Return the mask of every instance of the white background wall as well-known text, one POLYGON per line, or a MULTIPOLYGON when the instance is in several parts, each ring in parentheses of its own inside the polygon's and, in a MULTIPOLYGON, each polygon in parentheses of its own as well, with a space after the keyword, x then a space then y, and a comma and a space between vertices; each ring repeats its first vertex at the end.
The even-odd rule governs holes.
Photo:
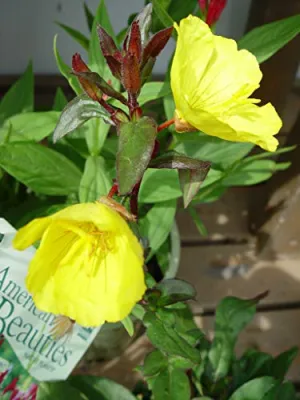
MULTIPOLYGON (((69 64, 73 53, 79 50, 79 46, 70 38, 53 21, 59 21, 78 29, 88 35, 81 0, 1 0, 0 21, 0 74, 19 74, 24 70, 30 58, 33 60, 35 73, 45 74, 58 73, 53 55, 52 48, 53 36, 58 32, 58 48, 65 61, 69 64)), ((218 26, 218 33, 230 37, 239 38, 243 33, 247 19, 251 0, 228 0, 228 4, 218 26)), ((143 7, 144 0, 106 0, 107 6, 114 27, 117 32, 125 26, 129 15, 143 7)), ((155 71, 159 74, 164 72, 173 45, 171 42, 158 60, 155 71)), ((100 0, 85 0, 94 13, 100 0)), ((179 3, 185 0, 178 0, 179 3)))

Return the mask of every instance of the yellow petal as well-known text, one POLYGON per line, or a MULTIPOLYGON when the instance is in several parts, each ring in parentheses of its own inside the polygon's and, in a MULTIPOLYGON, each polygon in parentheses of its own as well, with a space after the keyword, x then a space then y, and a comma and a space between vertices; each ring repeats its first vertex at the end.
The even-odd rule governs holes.
POLYGON ((275 151, 279 142, 273 137, 281 129, 282 122, 273 106, 270 104, 260 107, 250 102, 247 104, 242 104, 232 108, 227 114, 216 116, 203 111, 195 113, 191 110, 188 117, 191 124, 208 135, 215 136, 226 140, 238 142, 249 142, 257 145, 268 151, 275 151))
POLYGON ((51 222, 51 217, 46 217, 42 218, 35 219, 17 231, 17 232, 13 240, 13 247, 18 250, 23 250, 33 244, 41 238, 44 232, 47 228, 51 222))
POLYGON ((96 203, 87 203, 72 205, 48 217, 40 218, 34 220, 20 229, 17 233, 14 239, 13 244, 14 247, 19 250, 23 250, 31 245, 41 238, 45 230, 50 225, 51 221, 60 219, 65 220, 70 220, 80 222, 87 222, 94 223, 102 231, 108 230, 112 231, 117 229, 126 231, 129 229, 127 224, 119 214, 106 205, 95 202, 96 203))
POLYGON ((182 20, 179 27, 177 24, 174 25, 178 33, 178 38, 174 57, 171 70, 171 85, 176 107, 179 111, 183 108, 188 97, 194 93, 195 87, 195 83, 202 77, 205 72, 213 51, 213 36, 209 28, 205 23, 201 24, 199 19, 190 15, 188 18, 182 20), (199 62, 195 63, 195 56, 199 62), (188 71, 189 76, 185 76, 188 71))
POLYGON ((259 107, 255 105, 259 100, 248 98, 259 85, 262 75, 256 58, 249 52, 245 50, 238 51, 236 41, 214 35, 209 28, 203 21, 196 17, 189 16, 180 22, 180 26, 175 25, 178 32, 178 40, 171 71, 171 85, 175 101, 177 118, 184 124, 188 124, 207 134, 231 141, 246 142, 252 142, 269 151, 274 151, 278 143, 274 136, 280 130, 282 123, 274 108, 269 104, 263 107, 259 107))
POLYGON ((136 238, 130 230, 112 234, 112 247, 105 253, 100 249, 95 248, 84 236, 65 229, 65 223, 60 220, 52 223, 43 238, 40 247, 30 265, 27 280, 28 290, 33 294, 33 298, 38 308, 44 311, 67 316, 83 326, 97 326, 106 321, 119 321, 129 314, 132 308, 142 297, 146 289, 144 281, 142 249, 136 238))
POLYGON ((56 219, 61 219, 94 223, 100 230, 104 231, 108 230, 110 231, 123 229, 127 230, 128 226, 122 217, 116 212, 106 205, 96 202, 94 203, 86 203, 76 204, 68 207, 52 215, 51 218, 56 219))

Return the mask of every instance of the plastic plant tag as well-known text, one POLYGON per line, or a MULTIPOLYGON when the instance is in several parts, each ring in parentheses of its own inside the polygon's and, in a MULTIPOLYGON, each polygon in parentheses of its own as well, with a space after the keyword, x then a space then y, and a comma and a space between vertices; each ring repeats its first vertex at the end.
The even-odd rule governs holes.
MULTIPOLYGON (((95 328, 83 328, 75 323, 72 332, 56 341, 51 335, 56 316, 40 311, 34 305, 32 298, 25 288, 25 279, 29 262, 35 253, 35 249, 31 247, 23 251, 18 251, 12 248, 12 240, 16 231, 6 220, 0 218, 0 335, 3 334, 23 366, 34 378, 40 381, 65 380, 70 374, 89 346, 101 327, 95 328)), ((5 357, 0 348, 0 355, 2 362, 5 357)))

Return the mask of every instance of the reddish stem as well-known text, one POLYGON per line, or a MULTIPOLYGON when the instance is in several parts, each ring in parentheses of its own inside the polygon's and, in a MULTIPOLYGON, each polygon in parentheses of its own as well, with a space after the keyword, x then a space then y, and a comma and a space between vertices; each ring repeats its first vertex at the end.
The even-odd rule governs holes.
POLYGON ((171 119, 167 121, 166 121, 160 125, 158 126, 157 131, 158 132, 162 131, 162 130, 167 128, 173 124, 175 123, 175 118, 171 119))
POLYGON ((131 194, 130 199, 130 209, 131 213, 137 217, 138 215, 138 196, 141 183, 141 181, 134 186, 134 187, 131 194))
POLYGON ((118 192, 118 184, 116 183, 114 183, 110 190, 108 194, 108 197, 111 198, 118 192))

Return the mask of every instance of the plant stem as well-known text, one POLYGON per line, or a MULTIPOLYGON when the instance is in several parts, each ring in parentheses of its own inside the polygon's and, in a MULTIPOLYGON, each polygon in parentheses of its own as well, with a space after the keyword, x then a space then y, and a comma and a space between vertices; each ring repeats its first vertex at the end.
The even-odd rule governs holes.
POLYGON ((114 183, 110 190, 108 194, 108 197, 111 198, 118 192, 118 184, 116 183, 114 183))
POLYGON ((137 183, 133 189, 130 198, 130 210, 131 214, 136 215, 134 216, 138 217, 138 197, 141 181, 137 183))
POLYGON ((167 121, 166 121, 160 125, 158 126, 157 131, 158 132, 159 132, 164 129, 169 127, 170 126, 175 123, 175 118, 171 119, 167 121))

